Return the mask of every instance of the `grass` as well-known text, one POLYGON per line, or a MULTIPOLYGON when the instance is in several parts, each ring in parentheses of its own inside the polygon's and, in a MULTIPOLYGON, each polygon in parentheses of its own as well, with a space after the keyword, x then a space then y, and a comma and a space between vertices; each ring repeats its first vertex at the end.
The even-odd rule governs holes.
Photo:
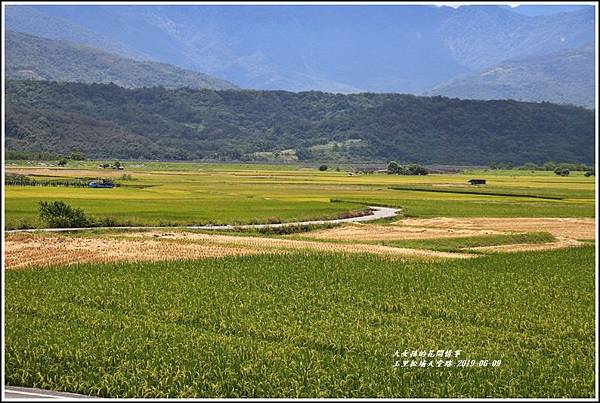
POLYGON ((524 233, 500 235, 491 235, 466 237, 431 239, 409 240, 383 241, 377 242, 389 246, 409 248, 427 249, 440 251, 455 252, 462 252, 463 248, 494 246, 513 244, 541 244, 556 241, 556 238, 551 234, 547 232, 532 232, 528 233, 524 233))
POLYGON ((488 181, 484 192, 510 194, 506 196, 486 194, 465 184, 472 174, 453 174, 412 177, 381 174, 348 176, 343 172, 320 172, 315 168, 284 165, 125 162, 125 171, 95 169, 98 161, 85 161, 63 168, 22 162, 18 165, 8 163, 7 172, 22 172, 44 178, 113 177, 122 187, 110 189, 62 188, 23 186, 6 186, 6 229, 44 226, 38 217, 37 207, 40 200, 63 200, 95 217, 108 218, 125 225, 166 225, 243 224, 334 218, 345 212, 359 211, 368 205, 385 205, 402 208, 404 215, 410 217, 593 217, 595 213, 594 196, 595 179, 576 175, 565 178, 521 171, 502 172, 488 171, 484 176, 488 181), (132 175, 132 179, 118 179, 124 174, 132 175), (466 193, 455 193, 464 188, 466 193))
POLYGON ((7 384, 45 388, 110 397, 594 397, 594 246, 544 252, 488 255, 475 259, 434 263, 416 262, 393 262, 370 255, 295 254, 284 256, 260 256, 142 264, 86 265, 5 273, 5 371, 7 384), (462 350, 461 358, 502 360, 501 366, 493 368, 394 368, 393 352, 406 350, 462 350))

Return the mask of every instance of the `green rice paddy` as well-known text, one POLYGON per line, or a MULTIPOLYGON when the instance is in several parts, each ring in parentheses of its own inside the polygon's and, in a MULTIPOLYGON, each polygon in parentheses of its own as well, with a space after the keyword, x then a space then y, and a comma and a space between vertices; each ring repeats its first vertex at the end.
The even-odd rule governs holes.
MULTIPOLYGON (((225 164, 165 163, 129 163, 125 171, 103 170, 94 167, 94 163, 87 161, 68 168, 37 166, 26 171, 38 178, 57 177, 112 177, 122 186, 112 189, 24 186, 6 186, 6 229, 44 227, 38 216, 38 201, 63 200, 99 218, 109 218, 121 225, 166 225, 243 224, 337 218, 341 213, 360 210, 367 205, 382 205, 402 208, 405 216, 414 217, 590 217, 594 216, 594 179, 577 174, 567 178, 517 171, 511 177, 503 171, 476 172, 489 181, 485 188, 466 184, 473 174, 449 174, 412 177, 382 174, 348 176, 346 172, 320 172, 315 169, 296 166, 262 166, 225 164), (124 174, 130 175, 132 179, 118 179, 124 174)), ((18 171, 29 166, 7 165, 7 172, 18 171)))
POLYGON ((371 255, 294 254, 285 256, 263 256, 142 264, 85 265, 6 273, 6 348, 5 367, 7 384, 38 387, 106 397, 592 397, 594 393, 594 248, 590 246, 549 252, 490 255, 464 261, 394 263, 371 255), (394 358, 395 352, 462 350, 451 367, 402 367, 404 358, 394 358), (459 367, 459 360, 476 361, 475 366, 459 367))

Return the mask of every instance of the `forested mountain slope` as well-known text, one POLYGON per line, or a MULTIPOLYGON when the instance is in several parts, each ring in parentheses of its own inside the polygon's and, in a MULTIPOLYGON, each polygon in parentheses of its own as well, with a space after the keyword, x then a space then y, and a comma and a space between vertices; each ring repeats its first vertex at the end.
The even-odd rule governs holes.
POLYGON ((42 81, 8 81, 6 88, 6 149, 63 152, 81 151, 90 157, 165 159, 214 158, 228 160, 256 160, 264 157, 265 153, 282 153, 301 160, 356 160, 385 161, 390 159, 426 163, 457 164, 486 164, 491 161, 520 163, 553 160, 589 163, 594 161, 594 112, 584 108, 543 103, 528 103, 513 101, 480 101, 406 95, 365 93, 345 95, 316 92, 303 92, 232 90, 225 91, 157 88, 125 89, 114 85, 46 82, 42 81))

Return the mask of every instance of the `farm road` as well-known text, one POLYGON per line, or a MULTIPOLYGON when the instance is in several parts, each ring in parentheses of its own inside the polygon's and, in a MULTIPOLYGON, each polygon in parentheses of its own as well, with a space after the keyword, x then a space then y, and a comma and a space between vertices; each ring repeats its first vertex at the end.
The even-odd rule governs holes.
MULTIPOLYGON (((372 211, 371 214, 355 217, 341 219, 325 220, 320 220, 280 223, 266 224, 230 225, 183 226, 170 228, 205 230, 229 230, 238 228, 245 229, 277 228, 291 226, 317 225, 372 221, 380 219, 394 217, 398 215, 401 210, 399 209, 385 207, 369 206, 372 211)), ((57 232, 76 231, 106 229, 132 229, 136 230, 147 229, 165 229, 170 227, 136 226, 130 226, 126 227, 97 227, 75 228, 56 228, 34 229, 14 230, 4 231, 7 233, 37 232, 57 232)))

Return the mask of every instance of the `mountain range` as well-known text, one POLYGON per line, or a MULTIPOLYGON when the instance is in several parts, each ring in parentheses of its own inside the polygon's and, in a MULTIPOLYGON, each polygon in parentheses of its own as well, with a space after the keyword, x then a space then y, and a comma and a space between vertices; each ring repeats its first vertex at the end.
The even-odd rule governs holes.
POLYGON ((586 5, 553 14, 534 7, 517 11, 497 6, 446 7, 377 5, 193 6, 7 5, 6 9, 6 93, 5 148, 15 151, 82 152, 91 158, 176 159, 205 159, 259 161, 398 161, 446 164, 487 164, 493 161, 520 163, 553 160, 589 163, 594 160, 595 139, 594 124, 595 89, 595 8, 586 5))
POLYGON ((101 83, 112 83, 127 88, 162 86, 166 88, 178 88, 182 87, 218 89, 234 89, 239 88, 229 82, 196 72, 163 63, 133 60, 83 45, 65 41, 47 39, 8 30, 5 37, 6 75, 8 79, 29 79, 74 82, 101 83))
POLYGON ((520 59, 574 49, 593 42, 595 38, 595 9, 591 6, 563 13, 531 16, 496 6, 466 6, 457 8, 426 6, 363 5, 359 6, 305 5, 268 6, 189 5, 163 6, 39 5, 35 6, 6 6, 6 25, 9 29, 53 39, 76 41, 103 50, 139 60, 153 60, 197 71, 229 81, 243 88, 264 89, 280 89, 294 91, 315 90, 344 93, 361 92, 384 92, 421 93, 461 76, 487 69, 508 60, 520 59))
POLYGON ((425 95, 440 95, 465 99, 510 99, 539 102, 546 101, 557 103, 575 104, 590 108, 595 108, 595 46, 589 44, 580 48, 564 50, 559 52, 514 60, 509 60, 475 73, 471 73, 435 87, 429 91, 425 95))

